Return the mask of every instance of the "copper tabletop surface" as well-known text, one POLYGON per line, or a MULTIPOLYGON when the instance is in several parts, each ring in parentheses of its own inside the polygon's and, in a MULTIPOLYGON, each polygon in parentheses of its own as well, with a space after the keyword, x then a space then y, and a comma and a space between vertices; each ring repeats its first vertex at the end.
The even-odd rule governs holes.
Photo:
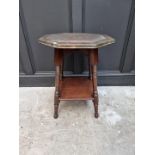
POLYGON ((105 46, 111 44, 115 42, 115 39, 107 35, 96 34, 84 33, 59 33, 55 34, 48 34, 43 36, 38 40, 39 42, 40 43, 50 47, 56 48, 71 49, 84 49, 97 48, 105 46))

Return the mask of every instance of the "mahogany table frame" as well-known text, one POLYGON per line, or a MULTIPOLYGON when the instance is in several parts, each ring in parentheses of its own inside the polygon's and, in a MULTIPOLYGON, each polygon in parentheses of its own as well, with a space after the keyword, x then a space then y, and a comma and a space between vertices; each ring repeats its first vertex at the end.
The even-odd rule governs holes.
POLYGON ((98 106, 99 98, 98 100, 97 81, 97 74, 98 54, 98 48, 93 48, 95 49, 90 48, 86 49, 69 49, 55 48, 54 51, 54 63, 56 68, 55 83, 54 105, 54 118, 58 118, 58 114, 59 104, 61 100, 92 100, 94 104, 94 114, 95 118, 98 118, 99 115, 98 110, 98 106), (64 54, 68 52, 80 52, 78 51, 83 52, 88 56, 89 68, 89 73, 88 77, 82 77, 84 78, 76 77, 64 77, 63 74, 63 64, 64 54), (78 94, 76 93, 76 89, 79 90, 78 94), (81 81, 83 84, 80 85, 81 81), (69 88, 67 89, 67 87, 71 87, 69 88), (73 93, 68 93, 70 92, 71 92, 73 93), (69 92, 67 93, 68 90, 69 92), (75 88, 74 86, 75 84, 75 88))

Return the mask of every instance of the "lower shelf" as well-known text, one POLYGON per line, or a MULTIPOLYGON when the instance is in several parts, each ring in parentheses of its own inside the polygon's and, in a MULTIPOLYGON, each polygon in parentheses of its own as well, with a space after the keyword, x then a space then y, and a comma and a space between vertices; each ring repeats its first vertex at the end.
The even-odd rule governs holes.
POLYGON ((59 99, 62 100, 91 100, 93 99, 92 95, 93 93, 93 89, 92 80, 88 79, 88 77, 65 77, 61 82, 61 86, 60 95, 59 99))

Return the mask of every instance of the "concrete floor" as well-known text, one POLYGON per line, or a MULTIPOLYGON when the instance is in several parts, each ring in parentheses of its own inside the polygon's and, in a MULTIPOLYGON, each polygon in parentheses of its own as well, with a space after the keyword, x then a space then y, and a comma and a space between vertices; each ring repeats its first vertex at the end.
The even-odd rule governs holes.
POLYGON ((134 125, 135 120, 134 115, 134 105, 135 101, 134 96, 134 87, 98 87, 100 104, 99 105, 99 112, 100 116, 97 120, 94 117, 93 105, 91 101, 80 102, 76 101, 72 102, 61 102, 59 110, 59 119, 53 119, 53 101, 54 87, 49 87, 39 88, 20 88, 20 155, 134 155, 134 136, 135 138, 134 125))

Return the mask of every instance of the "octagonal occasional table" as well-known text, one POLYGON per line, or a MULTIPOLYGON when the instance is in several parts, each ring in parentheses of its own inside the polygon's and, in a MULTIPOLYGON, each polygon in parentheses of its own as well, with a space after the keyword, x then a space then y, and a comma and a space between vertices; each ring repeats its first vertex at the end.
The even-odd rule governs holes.
POLYGON ((98 113, 98 103, 97 80, 97 75, 98 53, 98 48, 101 47, 114 43, 115 41, 113 38, 107 35, 94 34, 82 33, 59 33, 57 34, 49 34, 42 36, 44 37, 38 38, 40 43, 50 47, 54 48, 54 62, 56 67, 55 82, 54 108, 54 118, 58 118, 58 112, 59 102, 63 100, 92 100, 94 104, 95 118, 98 118, 99 114, 98 113), (81 77, 77 76, 71 77, 65 77, 63 74, 63 64, 64 54, 68 52, 78 52, 81 51, 88 56, 89 64, 88 63, 89 69, 89 73, 88 77, 81 77))

